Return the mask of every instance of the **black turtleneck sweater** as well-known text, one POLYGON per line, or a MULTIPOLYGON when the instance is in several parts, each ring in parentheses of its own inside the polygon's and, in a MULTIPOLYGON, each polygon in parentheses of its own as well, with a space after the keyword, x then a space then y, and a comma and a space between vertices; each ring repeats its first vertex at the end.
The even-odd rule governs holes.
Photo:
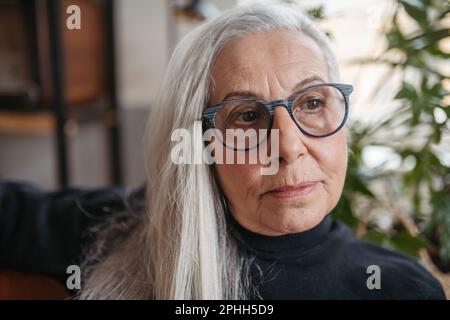
POLYGON ((254 257, 251 267, 251 275, 262 299, 446 299, 443 289, 438 281, 419 264, 407 256, 393 252, 367 242, 358 240, 346 226, 328 216, 317 226, 304 232, 279 236, 266 236, 252 232, 242 226, 229 214, 228 220, 234 236, 250 257, 254 257), (379 273, 379 284, 373 278, 369 278, 369 289, 367 284, 368 278, 379 273), (374 265, 379 267, 379 272, 372 269, 368 267, 374 265))

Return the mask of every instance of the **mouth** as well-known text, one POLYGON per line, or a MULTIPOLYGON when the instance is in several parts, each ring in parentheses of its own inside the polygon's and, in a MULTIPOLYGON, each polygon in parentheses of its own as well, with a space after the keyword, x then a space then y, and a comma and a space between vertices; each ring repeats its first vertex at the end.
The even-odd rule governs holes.
POLYGON ((285 186, 279 188, 273 189, 265 193, 265 195, 269 195, 279 199, 287 199, 297 197, 305 197, 315 191, 320 182, 321 181, 309 181, 298 184, 285 186))

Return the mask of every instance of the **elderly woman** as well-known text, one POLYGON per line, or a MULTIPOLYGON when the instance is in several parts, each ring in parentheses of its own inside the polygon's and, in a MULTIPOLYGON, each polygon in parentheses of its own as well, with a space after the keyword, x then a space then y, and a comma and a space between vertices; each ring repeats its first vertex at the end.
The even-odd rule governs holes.
POLYGON ((86 276, 79 298, 184 299, 232 299, 255 298, 269 299, 384 298, 440 299, 445 297, 441 286, 425 269, 409 258, 356 239, 346 227, 330 217, 330 213, 339 201, 345 180, 347 163, 347 136, 345 128, 352 85, 340 84, 337 64, 326 37, 308 18, 292 6, 267 4, 237 7, 217 19, 204 24, 185 37, 175 50, 170 61, 157 106, 153 109, 149 120, 146 145, 148 163, 147 206, 145 214, 139 215, 122 236, 117 238, 117 225, 111 224, 109 232, 101 233, 96 253, 83 270, 86 276), (244 154, 265 146, 278 164, 276 174, 261 174, 262 163, 173 163, 171 153, 175 143, 170 138, 176 129, 186 129, 193 134, 192 149, 196 154, 211 144, 227 146, 223 150, 237 154, 244 154), (215 129, 217 134, 236 129, 234 135, 244 134, 254 128, 258 138, 240 148, 229 147, 233 139, 217 137, 206 143, 195 131, 195 121, 203 119, 203 130, 215 129), (268 139, 276 132, 278 139, 268 139), (112 243, 105 243, 105 239, 112 239, 112 243))

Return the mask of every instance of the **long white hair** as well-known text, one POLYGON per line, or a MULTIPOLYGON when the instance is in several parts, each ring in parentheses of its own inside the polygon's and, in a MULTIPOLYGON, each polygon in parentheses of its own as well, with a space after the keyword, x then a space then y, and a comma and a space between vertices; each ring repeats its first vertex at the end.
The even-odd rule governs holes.
POLYGON ((229 232, 225 218, 226 212, 226 201, 215 176, 214 167, 206 164, 178 165, 171 162, 171 135, 174 129, 186 128, 194 135, 193 153, 202 152, 204 145, 202 138, 194 128, 194 121, 200 119, 211 92, 211 67, 220 50, 231 40, 252 33, 283 29, 301 32, 316 41, 324 55, 332 81, 337 81, 339 77, 337 64, 326 37, 296 6, 281 4, 253 4, 235 7, 221 16, 200 26, 185 37, 174 50, 161 89, 157 103, 151 112, 147 127, 145 144, 147 164, 147 187, 146 208, 128 231, 120 233, 120 223, 111 223, 109 230, 110 245, 106 246, 105 236, 100 233, 97 245, 98 250, 93 267, 88 263, 83 271, 87 274, 78 297, 92 299, 244 299, 255 294, 249 275, 250 258, 242 252, 229 232))

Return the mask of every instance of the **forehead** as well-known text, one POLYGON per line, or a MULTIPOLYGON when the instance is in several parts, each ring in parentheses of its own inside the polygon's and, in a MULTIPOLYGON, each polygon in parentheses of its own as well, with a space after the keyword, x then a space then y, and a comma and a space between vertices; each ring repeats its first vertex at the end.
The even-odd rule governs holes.
POLYGON ((328 70, 322 51, 315 41, 303 33, 284 30, 277 30, 273 31, 249 34, 228 42, 215 59, 212 69, 213 91, 213 100, 217 100, 231 90, 250 89, 258 91, 262 86, 277 85, 288 90, 302 79, 311 76, 320 76, 325 82, 328 78, 328 70))

